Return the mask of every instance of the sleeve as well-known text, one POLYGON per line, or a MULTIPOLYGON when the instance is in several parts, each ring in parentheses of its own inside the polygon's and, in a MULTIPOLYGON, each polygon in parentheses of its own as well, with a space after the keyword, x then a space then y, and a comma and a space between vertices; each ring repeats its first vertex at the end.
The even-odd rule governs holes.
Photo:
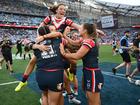
POLYGON ((73 22, 71 19, 66 19, 66 25, 71 26, 73 22))
POLYGON ((85 40, 84 40, 82 44, 82 46, 86 46, 85 47, 90 49, 94 47, 95 47, 95 42, 93 40, 89 39, 85 40))
POLYGON ((121 44, 121 46, 126 46, 126 40, 124 39, 122 39, 121 44))
POLYGON ((50 21, 50 17, 48 16, 42 21, 46 24, 48 24, 50 21))

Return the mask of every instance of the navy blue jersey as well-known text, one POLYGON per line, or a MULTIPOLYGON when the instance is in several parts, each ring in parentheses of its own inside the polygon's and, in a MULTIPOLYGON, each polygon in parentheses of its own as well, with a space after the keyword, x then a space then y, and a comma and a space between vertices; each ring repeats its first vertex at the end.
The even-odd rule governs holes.
POLYGON ((88 39, 86 40, 84 40, 82 44, 82 46, 84 46, 90 49, 88 53, 82 58, 83 62, 84 69, 85 68, 98 68, 98 49, 97 45, 96 45, 94 40, 88 39))
POLYGON ((11 53, 12 44, 11 40, 4 40, 0 42, 0 43, 2 50, 0 50, 4 53, 11 53))
POLYGON ((64 61, 62 56, 61 55, 59 47, 61 42, 62 42, 61 39, 62 38, 55 38, 53 39, 49 39, 45 40, 45 44, 43 45, 47 45, 49 48, 49 50, 44 52, 41 51, 37 49, 38 50, 34 50, 34 55, 36 56, 37 60, 37 69, 42 69, 49 70, 54 69, 59 70, 64 68, 64 61))
POLYGON ((43 22, 47 25, 54 25, 57 31, 61 32, 62 34, 67 26, 72 26, 70 25, 74 22, 72 20, 67 18, 67 17, 62 18, 64 19, 58 19, 54 16, 53 15, 51 16, 47 16, 44 20, 43 22))
MULTIPOLYGON (((125 36, 123 36, 120 41, 120 47, 125 46, 125 47, 129 47, 129 45, 128 38, 125 36)), ((123 49, 121 50, 127 52, 127 49, 123 49)))

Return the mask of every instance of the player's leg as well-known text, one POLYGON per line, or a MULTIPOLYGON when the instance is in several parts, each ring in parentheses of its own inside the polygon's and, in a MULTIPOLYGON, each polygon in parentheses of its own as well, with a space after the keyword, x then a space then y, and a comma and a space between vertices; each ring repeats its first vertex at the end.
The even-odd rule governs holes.
POLYGON ((17 51, 15 55, 17 56, 19 52, 19 49, 17 49, 17 51))
POLYGON ((77 66, 76 63, 72 63, 71 66, 70 71, 73 75, 73 79, 74 89, 74 94, 77 95, 78 95, 78 80, 76 74, 77 70, 77 66))
POLYGON ((64 77, 65 89, 67 93, 68 97, 68 99, 69 103, 80 104, 81 104, 81 101, 77 99, 76 98, 72 92, 71 90, 70 83, 69 78, 68 80, 67 74, 68 73, 64 72, 64 77))
POLYGON ((134 76, 140 72, 140 69, 136 68, 135 68, 131 74, 130 77, 133 78, 134 76))
POLYGON ((119 65, 112 69, 113 74, 115 75, 118 69, 122 68, 122 67, 126 66, 126 63, 124 62, 120 64, 119 65))
POLYGON ((27 52, 25 50, 24 52, 24 59, 25 61, 26 57, 27 52))
POLYGON ((6 59, 6 63, 10 72, 11 75, 13 72, 12 63, 13 65, 12 53, 10 52, 11 53, 7 53, 5 59, 6 59))
POLYGON ((67 93, 68 97, 68 98, 69 103, 82 104, 80 103, 82 102, 77 99, 76 98, 72 92, 70 86, 70 82, 68 78, 67 71, 68 68, 70 68, 70 63, 66 61, 65 64, 65 68, 66 70, 64 72, 64 77, 65 89, 67 93))
POLYGON ((29 51, 28 53, 29 59, 31 59, 31 55, 29 51))
POLYGON ((102 86, 104 81, 103 76, 100 70, 95 71, 97 70, 92 70, 92 71, 84 69, 83 71, 84 81, 84 88, 86 91, 87 98, 88 100, 88 104, 91 105, 101 105, 100 94, 100 90, 101 92, 102 86))
POLYGON ((130 83, 134 83, 135 81, 133 78, 134 76, 140 72, 140 62, 139 57, 136 57, 137 61, 137 67, 135 68, 131 74, 130 76, 129 74, 128 80, 130 83))
POLYGON ((130 74, 131 63, 131 59, 129 53, 126 53, 125 56, 126 68, 126 76, 127 78, 130 74))
POLYGON ((118 69, 122 68, 122 67, 126 66, 126 61, 125 63, 126 58, 125 53, 122 53, 120 54, 123 60, 123 63, 120 64, 112 69, 113 74, 115 75, 118 69))
POLYGON ((64 96, 62 94, 61 97, 60 97, 58 105, 64 105, 64 96))
MULTIPOLYGON (((43 91, 41 101, 41 105, 49 105, 48 100, 48 91, 43 91)), ((64 98, 61 94, 61 98, 60 96, 59 101, 57 105, 64 105, 64 98)))
POLYGON ((130 62, 126 64, 126 76, 127 78, 130 74, 131 62, 130 62))
POLYGON ((49 105, 48 100, 48 89, 47 91, 43 91, 42 93, 41 104, 42 105, 49 105))
POLYGON ((20 91, 23 86, 27 85, 27 80, 29 76, 32 72, 34 69, 36 62, 36 57, 34 55, 31 60, 29 62, 24 73, 21 81, 15 89, 15 91, 20 91))
POLYGON ((20 49, 19 54, 20 52, 20 57, 22 57, 22 49, 20 49))
POLYGON ((74 94, 77 95, 78 95, 78 80, 76 75, 74 75, 74 94))
POLYGON ((2 69, 2 65, 4 61, 4 58, 2 57, 0 57, 0 69, 2 69))
POLYGON ((113 46, 112 52, 113 50, 113 56, 117 55, 116 54, 116 46, 113 46))
MULTIPOLYGON (((60 105, 59 102, 62 96, 62 92, 56 92, 49 90, 48 93, 48 101, 49 105, 60 105)), ((62 102, 61 105, 64 105, 62 102)))
POLYGON ((86 91, 86 93, 88 100, 88 105, 101 105, 100 94, 99 92, 95 92, 95 93, 88 91, 86 91))

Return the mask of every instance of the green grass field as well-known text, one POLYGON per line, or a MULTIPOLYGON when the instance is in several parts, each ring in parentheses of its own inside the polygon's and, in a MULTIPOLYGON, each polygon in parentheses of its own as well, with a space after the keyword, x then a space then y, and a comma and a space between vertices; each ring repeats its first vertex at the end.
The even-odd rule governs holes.
MULTIPOLYGON (((0 86, 0 105, 39 105, 39 101, 40 95, 38 94, 34 91, 29 88, 28 87, 24 88, 24 90, 20 92, 14 92, 14 90, 17 84, 12 84, 10 85, 0 86)), ((122 60, 120 56, 119 55, 115 56, 112 56, 112 53, 111 46, 106 46, 104 45, 100 47, 100 62, 109 62, 120 63, 122 60)), ((14 60, 13 67, 13 71, 14 69, 15 73, 23 73, 27 64, 29 60, 14 60)), ((10 73, 5 69, 5 65, 3 65, 3 69, 1 70, 0 71, 0 84, 3 83, 15 81, 17 80, 12 76, 8 74, 10 73)), ((79 61, 79 66, 81 63, 81 61, 79 61)), ((15 54, 15 49, 13 51, 15 54)), ((133 60, 134 62, 134 59, 133 60)))

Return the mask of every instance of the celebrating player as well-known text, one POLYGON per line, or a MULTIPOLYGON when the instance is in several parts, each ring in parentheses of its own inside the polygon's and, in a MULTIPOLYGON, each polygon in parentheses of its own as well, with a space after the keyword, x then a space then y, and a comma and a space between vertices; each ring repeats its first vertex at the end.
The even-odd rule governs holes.
POLYGON ((83 39, 82 44, 79 50, 75 53, 66 53, 64 49, 64 45, 62 44, 61 43, 60 49, 61 53, 65 58, 73 60, 77 60, 82 59, 83 61, 83 67, 84 89, 85 89, 88 100, 88 104, 91 105, 99 105, 101 104, 100 97, 100 91, 102 87, 103 83, 103 76, 98 66, 98 48, 96 44, 96 38, 97 32, 96 34, 96 29, 95 25, 86 23, 85 25, 84 23, 80 29, 80 35, 82 35, 83 39))
POLYGON ((136 55, 137 67, 131 74, 128 78, 129 82, 132 83, 133 83, 133 79, 132 79, 136 74, 140 72, 140 32, 138 33, 137 34, 137 38, 134 40, 133 45, 134 52, 136 55))

